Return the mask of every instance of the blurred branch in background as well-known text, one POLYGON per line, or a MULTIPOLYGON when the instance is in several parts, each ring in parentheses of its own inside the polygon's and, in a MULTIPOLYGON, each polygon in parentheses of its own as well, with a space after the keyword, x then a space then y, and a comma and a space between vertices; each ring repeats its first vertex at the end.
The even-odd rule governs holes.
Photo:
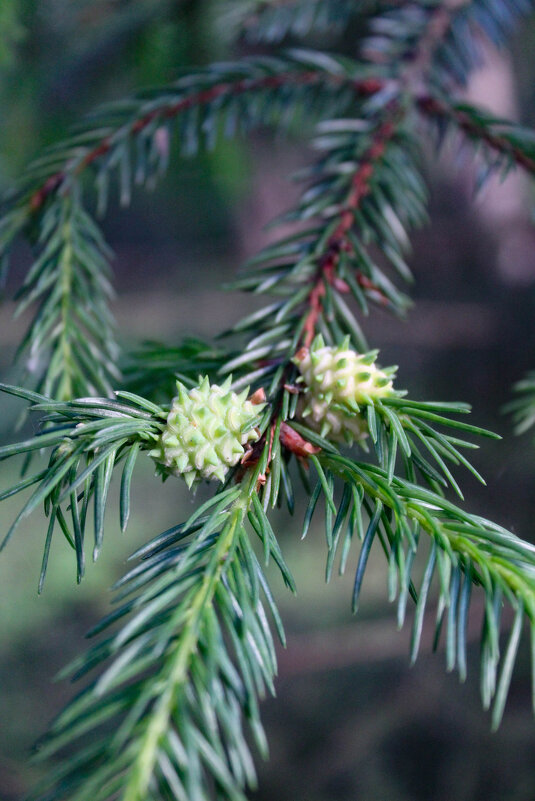
POLYGON ((203 27, 208 4, 187 0, 58 0, 10 0, 1 7, 2 36, 0 43, 5 48, 4 80, 0 81, 0 98, 3 109, 3 122, 0 132, 0 186, 7 183, 45 145, 57 140, 57 131, 69 125, 97 103, 132 92, 140 86, 166 83, 175 77, 180 66, 203 62, 203 27), (8 154, 10 159, 2 161, 2 154, 8 154))
MULTIPOLYGON (((532 204, 532 194, 529 180, 524 172, 518 170, 509 174, 505 180, 496 175, 491 177, 488 184, 476 201, 478 213, 490 237, 496 241, 498 246, 494 268, 498 270, 503 281, 509 286, 529 287, 535 283, 535 263, 533 257, 535 245, 535 233, 533 227, 533 213, 529 211, 532 204)), ((499 118, 519 120, 520 107, 514 72, 514 64, 510 54, 496 49, 485 42, 485 65, 473 74, 468 87, 467 99, 499 118)))

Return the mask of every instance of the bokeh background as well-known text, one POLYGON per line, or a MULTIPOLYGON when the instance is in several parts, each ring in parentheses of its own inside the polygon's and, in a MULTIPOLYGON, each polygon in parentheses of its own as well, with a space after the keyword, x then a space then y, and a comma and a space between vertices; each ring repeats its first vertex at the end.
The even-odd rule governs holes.
MULTIPOLYGON (((422 654, 414 668, 408 666, 408 631, 396 632, 393 610, 386 602, 386 574, 380 553, 371 561, 359 617, 350 616, 351 577, 323 584, 325 548, 319 524, 304 544, 298 541, 299 522, 281 516, 277 528, 299 587, 297 599, 286 594, 272 576, 288 632, 289 648, 281 653, 278 697, 263 706, 272 760, 259 766, 260 790, 250 796, 258 801, 530 801, 535 798, 535 728, 531 712, 528 647, 524 642, 501 730, 491 735, 489 716, 481 710, 478 687, 477 607, 472 623, 469 676, 464 686, 445 672, 443 652, 431 653, 432 621, 428 621, 422 654)), ((527 180, 516 174, 502 184, 492 181, 475 201, 470 160, 456 145, 440 157, 430 150, 424 162, 430 188, 431 225, 414 235, 415 306, 404 324, 375 311, 363 324, 372 346, 381 348, 382 364, 399 363, 399 382, 415 397, 472 402, 474 421, 504 434, 502 443, 486 442, 474 460, 489 482, 483 489, 466 473, 462 483, 469 508, 535 540, 535 445, 532 437, 514 438, 500 408, 510 395, 511 384, 535 363, 535 236, 532 224, 533 197, 527 180)), ((249 140, 222 144, 213 155, 173 160, 168 175, 151 195, 140 191, 128 210, 113 204, 103 226, 115 253, 116 314, 126 349, 150 338, 172 343, 186 333, 212 335, 238 318, 247 306, 247 297, 218 293, 218 285, 232 277, 245 257, 269 239, 262 226, 290 205, 297 190, 288 177, 309 158, 305 144, 292 136, 282 140, 263 130, 249 140)), ((140 88, 171 81, 182 67, 236 55, 212 26, 219 3, 167 0, 5 0, 0 5, 0 189, 7 190, 27 162, 96 104, 127 95, 140 88)), ((73 691, 69 685, 51 681, 58 670, 84 647, 83 633, 108 609, 110 585, 124 569, 128 554, 144 541, 188 515, 193 502, 180 485, 154 483, 148 459, 136 473, 134 515, 127 536, 120 535, 117 519, 109 512, 105 550, 80 587, 75 585, 72 556, 59 538, 53 548, 48 582, 41 598, 36 593, 44 531, 39 513, 29 519, 0 558, 0 799, 19 800, 41 769, 28 762, 32 744, 73 691)), ((475 75, 467 93, 496 112, 535 124, 535 21, 530 19, 514 39, 510 54, 489 51, 487 65, 475 75)), ((29 253, 20 245, 0 310, 0 379, 16 383, 21 372, 12 359, 28 320, 13 318, 12 294, 24 276, 29 253)), ((0 440, 11 441, 20 403, 0 399, 0 440)), ((17 500, 0 505, 0 533, 5 530, 19 506, 17 500)), ((16 467, 3 463, 0 472, 0 486, 7 486, 16 467)), ((311 46, 338 47, 334 38, 309 40, 311 46)), ((342 46, 354 49, 356 32, 351 32, 342 46)))

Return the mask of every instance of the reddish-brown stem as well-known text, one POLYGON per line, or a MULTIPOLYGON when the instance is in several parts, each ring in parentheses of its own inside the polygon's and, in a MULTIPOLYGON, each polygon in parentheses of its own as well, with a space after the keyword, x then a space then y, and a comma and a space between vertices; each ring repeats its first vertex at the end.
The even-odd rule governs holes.
MULTIPOLYGON (((363 158, 353 178, 352 186, 337 228, 329 240, 325 253, 318 261, 318 267, 308 299, 309 310, 305 320, 301 343, 308 348, 315 337, 317 322, 323 306, 322 300, 325 295, 328 284, 343 292, 335 283, 341 280, 336 275, 336 267, 344 250, 351 249, 347 234, 353 223, 355 213, 370 190, 370 182, 377 163, 383 154, 386 144, 395 132, 397 118, 400 114, 400 108, 395 103, 393 115, 389 108, 389 116, 378 129, 371 146, 363 158)), ((424 82, 436 48, 447 34, 454 14, 469 0, 444 0, 431 12, 427 27, 401 76, 400 85, 414 93, 415 88, 424 82)), ((388 301, 383 292, 365 275, 357 270, 356 278, 360 286, 366 290, 374 293, 378 301, 386 305, 388 301)))
POLYGON ((416 49, 403 73, 402 80, 405 86, 410 90, 414 91, 426 85, 429 71, 437 48, 444 40, 449 31, 456 13, 470 2, 470 0, 442 0, 431 12, 425 32, 419 41, 416 49))
POLYGON ((432 96, 424 96, 417 99, 417 108, 427 116, 447 119, 452 121, 468 136, 478 139, 497 152, 513 159, 520 167, 535 175, 535 159, 527 155, 506 138, 490 130, 483 125, 479 124, 466 112, 432 96))
MULTIPOLYGON (((305 347, 310 347, 315 335, 317 322, 323 306, 322 299, 325 295, 328 284, 340 292, 347 292, 350 288, 335 273, 342 252, 352 249, 347 235, 353 224, 355 215, 364 199, 370 191, 370 183, 377 163, 381 158, 388 142, 396 131, 396 122, 393 115, 378 127, 371 145, 364 155, 353 177, 348 195, 337 226, 327 243, 324 254, 320 257, 313 285, 308 298, 309 310, 304 323, 302 342, 305 347)), ((382 293, 367 277, 357 273, 357 279, 363 287, 382 293)))
MULTIPOLYGON (((326 76, 316 71, 292 71, 256 79, 244 79, 234 82, 226 82, 192 94, 172 104, 163 104, 131 123, 127 135, 136 136, 159 117, 164 122, 195 106, 202 106, 212 102, 225 95, 233 96, 265 89, 275 89, 285 85, 310 85, 324 81, 338 83, 347 83, 347 79, 330 74, 326 76)), ((65 168, 48 177, 46 181, 30 198, 29 205, 32 212, 39 210, 48 197, 60 187, 69 174, 65 168)), ((113 138, 109 136, 103 139, 78 162, 74 171, 77 176, 100 158, 108 153, 113 145, 113 138)), ((362 97, 371 96, 380 90, 384 85, 382 80, 373 78, 352 81, 352 85, 356 95, 362 97)))
POLYGON ((300 459, 306 459, 311 455, 321 452, 321 448, 312 444, 305 439, 289 425, 282 421, 280 429, 280 441, 282 445, 300 459))

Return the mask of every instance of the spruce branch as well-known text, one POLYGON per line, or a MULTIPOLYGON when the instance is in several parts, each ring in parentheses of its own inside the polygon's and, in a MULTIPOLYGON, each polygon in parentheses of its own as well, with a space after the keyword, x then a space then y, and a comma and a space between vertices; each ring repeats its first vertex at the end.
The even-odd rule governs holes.
POLYGON ((496 46, 503 46, 520 21, 533 10, 532 0, 494 0, 491 4, 485 0, 417 0, 396 5, 373 17, 370 22, 371 36, 363 43, 362 56, 375 63, 387 66, 391 73, 416 78, 417 88, 428 86, 450 89, 454 86, 464 86, 470 73, 484 62, 481 41, 482 37, 488 39, 496 46), (407 64, 413 64, 417 69, 407 71, 407 64))
POLYGON ((287 375, 282 366, 281 350, 289 346, 295 351, 300 342, 309 347, 317 333, 321 333, 328 343, 337 343, 348 333, 358 350, 367 350, 367 344, 355 315, 345 302, 344 295, 351 295, 365 314, 369 299, 398 313, 404 313, 408 303, 370 252, 369 245, 377 246, 394 270, 406 281, 412 276, 404 258, 409 245, 406 228, 421 225, 425 218, 426 192, 416 162, 417 145, 410 135, 407 117, 420 86, 426 83, 435 51, 447 33, 455 11, 447 4, 430 3, 423 6, 397 9, 385 14, 406 16, 406 27, 399 28, 376 17, 376 28, 388 32, 389 41, 398 47, 387 57, 388 47, 379 61, 395 63, 396 69, 375 95, 361 108, 362 119, 332 120, 320 123, 316 145, 327 153, 303 175, 311 182, 297 207, 282 217, 282 221, 303 224, 315 219, 315 227, 307 228, 267 248, 250 262, 251 272, 233 283, 232 287, 258 293, 269 293, 289 296, 287 300, 270 307, 238 325, 233 332, 262 327, 260 333, 245 347, 248 353, 231 360, 223 370, 232 371, 248 358, 263 361, 247 380, 260 379, 272 372, 280 377, 287 375), (276 347, 268 345, 276 331, 276 347))
MULTIPOLYGON (((391 477, 383 469, 345 457, 332 448, 312 457, 318 477, 317 489, 312 496, 302 532, 305 537, 321 493, 331 512, 325 517, 328 552, 326 579, 330 580, 336 555, 341 551, 339 573, 344 573, 355 532, 362 543, 356 570, 352 609, 356 611, 369 554, 374 541, 378 540, 388 560, 388 591, 390 601, 398 599, 397 615, 399 627, 403 625, 409 593, 417 600, 412 630, 411 661, 416 660, 419 649, 423 618, 433 575, 438 574, 439 597, 435 640, 439 637, 444 622, 446 631, 446 658, 448 670, 458 669, 461 680, 466 679, 466 631, 472 584, 482 588, 485 595, 485 607, 481 638, 481 693, 485 709, 493 702, 492 725, 495 730, 501 721, 518 647, 523 619, 527 619, 533 639, 535 635, 535 547, 488 520, 470 514, 433 492, 397 477, 391 477), (421 546, 420 533, 426 534, 432 542, 419 593, 413 582, 414 558, 421 546), (505 653, 501 656, 499 641, 502 597, 510 604, 515 614, 515 621, 505 653), (335 500, 334 477, 343 479, 344 489, 340 502, 335 500), (501 658, 501 673, 497 677, 501 658)), ((532 668, 535 677, 535 660, 532 668)))
POLYGON ((40 432, 27 440, 0 448, 0 461, 14 456, 48 450, 50 455, 47 468, 22 479, 0 494, 0 500, 34 487, 33 491, 2 540, 1 548, 5 547, 21 521, 43 503, 49 522, 39 583, 40 591, 45 579, 51 542, 56 523, 76 553, 77 581, 83 577, 85 562, 84 543, 90 500, 94 508, 94 536, 93 559, 97 558, 102 548, 104 531, 104 518, 109 487, 115 467, 123 461, 120 503, 121 530, 126 530, 130 509, 130 487, 133 470, 140 452, 154 447, 163 429, 168 411, 131 393, 117 393, 115 398, 83 398, 66 402, 54 401, 37 393, 6 385, 0 385, 1 390, 21 397, 31 402, 30 411, 44 415, 40 432))
POLYGON ((103 393, 109 395, 111 374, 106 374, 106 366, 116 361, 113 327, 106 301, 110 294, 106 249, 96 227, 82 207, 82 180, 90 167, 95 173, 98 211, 103 214, 107 208, 110 180, 117 175, 121 203, 129 203, 134 184, 151 185, 166 168, 170 153, 173 120, 180 119, 182 153, 192 155, 203 144, 211 149, 222 134, 226 136, 264 124, 290 126, 299 114, 318 116, 334 110, 342 110, 378 91, 382 84, 353 62, 308 51, 297 51, 283 58, 259 58, 232 64, 215 64, 194 76, 183 77, 175 84, 126 102, 110 106, 97 113, 69 139, 52 147, 30 167, 6 200, 6 212, 0 224, 0 260, 5 278, 11 249, 18 235, 25 232, 32 241, 37 239, 38 255, 21 290, 22 308, 42 299, 23 345, 30 353, 30 369, 49 354, 50 364, 36 388, 61 398, 103 393), (70 323, 77 318, 85 330, 92 327, 89 346, 82 336, 75 360, 72 340, 77 331, 70 323), (50 349, 50 329, 57 339, 59 328, 50 321, 60 317, 61 345, 50 349))
POLYGON ((221 25, 227 37, 231 31, 232 38, 243 38, 247 41, 256 42, 278 43, 289 37, 303 38, 312 33, 331 33, 338 34, 342 32, 351 18, 357 15, 362 15, 378 4, 373 2, 361 3, 358 8, 351 0, 267 0, 239 0, 227 4, 228 8, 222 16, 221 25))
POLYGON ((530 429, 535 423, 535 372, 531 371, 526 374, 524 378, 514 384, 513 388, 514 398, 505 405, 503 411, 511 415, 516 435, 521 435, 530 429))
MULTIPOLYGON (((369 82, 366 70, 357 69, 356 62, 307 50, 295 50, 284 56, 244 59, 240 62, 215 64, 178 80, 175 84, 147 92, 127 102, 110 104, 89 117, 86 124, 73 133, 73 137, 52 147, 47 155, 31 166, 14 192, 15 199, 27 203, 30 214, 38 211, 51 195, 63 187, 68 188, 91 166, 101 176, 117 168, 122 180, 122 202, 128 202, 132 179, 141 184, 154 175, 157 169, 164 169, 169 155, 168 126, 176 117, 185 117, 181 132, 186 155, 193 155, 203 140, 212 148, 220 132, 217 116, 225 119, 225 135, 231 135, 245 124, 243 119, 238 125, 237 114, 245 111, 239 99, 250 96, 251 102, 246 102, 250 125, 290 123, 277 113, 277 102, 292 100, 293 113, 311 111, 316 118, 322 116, 321 103, 347 108, 353 100, 375 93, 381 87, 376 80, 369 82), (134 157, 127 149, 139 139, 137 151, 134 157), (263 96, 265 104, 258 102, 263 96)), ((100 204, 103 211, 107 202, 102 194, 100 204)))
MULTIPOLYGON (((323 299, 329 286, 343 294, 348 293, 350 285, 344 283, 344 279, 336 274, 342 252, 354 254, 355 248, 351 241, 350 233, 355 224, 356 218, 365 198, 370 194, 371 184, 378 165, 384 154, 389 142, 396 134, 398 110, 396 109, 391 118, 378 125, 371 138, 371 143, 360 159, 358 166, 351 178, 350 190, 339 212, 339 223, 330 235, 324 247, 324 253, 317 257, 318 269, 313 281, 313 285, 306 300, 309 310, 303 324, 303 345, 309 348, 315 336, 317 323, 323 312, 323 299)), ((388 298, 371 276, 358 269, 354 277, 358 286, 374 299, 378 299, 381 305, 388 305, 388 298)))
MULTIPOLYGON (((389 598, 398 597, 398 621, 402 625, 409 593, 418 599, 413 630, 412 659, 418 654, 421 625, 433 572, 439 574, 439 622, 447 620, 447 665, 466 673, 466 629, 471 583, 482 586, 486 599, 483 633, 482 689, 485 706, 494 698, 493 725, 497 727, 503 712, 524 614, 535 624, 535 549, 496 525, 465 512, 435 492, 420 487, 380 467, 342 455, 336 445, 291 417, 304 418, 290 407, 290 390, 285 388, 282 402, 268 410, 268 423, 251 456, 243 458, 244 471, 235 473, 239 485, 226 484, 184 524, 172 528, 138 551, 143 561, 117 584, 119 607, 95 628, 96 634, 121 621, 122 626, 75 663, 72 670, 77 678, 98 667, 100 675, 63 711, 40 748, 40 756, 48 759, 79 743, 76 758, 61 763, 32 798, 43 801, 121 798, 130 801, 156 797, 241 799, 244 784, 254 785, 254 773, 240 718, 249 719, 259 747, 265 747, 258 717, 257 698, 271 683, 275 668, 273 648, 260 597, 262 591, 280 629, 278 616, 245 528, 246 519, 262 541, 266 561, 273 557, 289 587, 294 586, 265 510, 292 494, 288 456, 311 462, 318 477, 305 519, 305 535, 322 493, 326 500, 327 578, 331 577, 336 556, 341 547, 340 572, 345 571, 355 533, 363 539, 356 574, 353 604, 355 611, 370 549, 377 538, 389 558, 389 598), (500 673, 498 602, 502 592, 516 610, 515 624, 500 673), (419 594, 412 575, 422 531, 433 543, 419 594), (344 483, 341 501, 337 501, 335 478, 344 483)), ((399 425, 431 421, 446 422, 447 405, 411 403, 393 394, 377 374, 375 396, 364 375, 359 378, 374 412, 358 410, 379 442, 383 426, 406 447, 399 425)), ((33 392, 24 395, 42 409, 73 421, 78 419, 77 403, 45 403, 33 392)), ((86 400, 96 419, 94 429, 106 437, 106 416, 95 399, 86 400)), ((131 398, 130 414, 136 408, 155 411, 145 400, 131 398)), ((152 437, 155 422, 143 419, 132 424, 149 426, 152 437)), ((67 432, 84 437, 84 424, 67 432)), ((110 400, 105 411, 119 412, 110 400)), ((7 388, 20 396, 25 391, 7 388)), ((462 431, 471 427, 455 423, 462 431)))
MULTIPOLYGON (((257 702, 272 685, 276 664, 267 611, 284 641, 281 623, 250 535, 258 537, 266 565, 273 558, 290 590, 295 587, 271 523, 271 511, 284 503, 294 513, 296 478, 301 478, 309 497, 302 532, 304 538, 323 497, 327 551, 326 580, 348 569, 354 541, 359 540, 352 604, 356 612, 371 550, 381 546, 387 559, 387 591, 402 626, 410 596, 415 600, 411 660, 418 656, 423 619, 433 580, 438 584, 437 641, 445 629, 447 668, 466 676, 466 632, 473 587, 485 596, 481 638, 481 691, 485 708, 493 704, 492 726, 500 724, 524 622, 528 622, 535 643, 535 546, 448 500, 450 489, 462 499, 455 468, 465 468, 484 481, 465 456, 474 436, 493 434, 458 419, 470 410, 465 404, 414 401, 394 386, 396 368, 378 366, 377 351, 369 351, 359 320, 372 303, 402 315, 409 304, 392 277, 410 281, 408 231, 425 221, 426 192, 419 161, 420 141, 414 125, 417 110, 442 124, 449 122, 489 151, 491 170, 515 162, 531 171, 533 158, 530 136, 467 106, 447 102, 445 88, 462 81, 473 64, 477 27, 500 41, 531 4, 528 0, 429 1, 377 7, 363 62, 308 49, 207 67, 169 86, 99 111, 86 125, 35 162, 8 200, 0 229, 0 250, 5 262, 15 237, 23 231, 37 247, 37 259, 21 291, 20 304, 41 304, 23 346, 40 357, 46 348, 53 354, 38 392, 3 385, 1 389, 29 401, 31 410, 41 415, 39 434, 0 449, 0 460, 44 450, 47 466, 2 491, 0 500, 30 490, 5 542, 22 519, 42 503, 48 520, 40 584, 44 581, 52 536, 57 525, 74 549, 79 581, 84 571, 84 540, 92 501, 95 558, 102 548, 108 491, 115 469, 121 464, 120 527, 129 522, 131 474, 142 451, 154 458, 161 478, 182 477, 190 487, 204 480, 219 481, 219 489, 188 518, 137 550, 138 564, 115 586, 116 609, 92 631, 105 636, 70 668, 76 679, 99 671, 53 725, 39 752, 58 764, 33 797, 36 801, 163 801, 167 799, 241 801, 255 780, 246 723, 261 754, 266 748, 257 702), (319 157, 299 176, 305 185, 297 205, 281 218, 297 229, 259 253, 232 286, 271 299, 237 323, 216 347, 190 338, 174 349, 152 344, 133 360, 131 388, 108 397, 71 397, 112 391, 106 366, 116 360, 114 345, 110 349, 106 249, 81 200, 92 174, 102 214, 107 208, 110 181, 118 179, 121 202, 128 203, 135 183, 150 186, 166 168, 175 123, 183 155, 258 125, 293 128, 302 120, 320 121, 314 143, 319 157), (505 651, 500 651, 500 613, 508 603, 515 618, 505 651), (420 577, 418 555, 428 557, 420 577)), ((325 26, 337 13, 343 26, 359 5, 337 0, 248 3, 259 40, 273 41, 325 26)))
POLYGON ((452 103, 441 97, 428 95, 417 98, 417 106, 424 115, 435 122, 441 139, 443 139, 447 130, 453 127, 459 130, 477 146, 482 145, 487 153, 487 162, 493 171, 499 169, 506 171, 516 165, 531 174, 535 174, 535 142, 532 130, 523 127, 508 120, 500 119, 490 115, 483 110, 465 103, 452 103))
POLYGON ((47 208, 41 219, 34 263, 16 297, 18 315, 37 303, 37 312, 19 348, 19 356, 28 351, 27 371, 37 375, 37 391, 61 400, 88 394, 111 394, 111 381, 118 381, 121 375, 115 366, 119 350, 115 340, 115 327, 107 305, 113 296, 109 276, 109 252, 100 232, 76 195, 67 195, 47 208))
POLYGON ((482 46, 482 35, 496 47, 500 48, 504 46, 521 21, 533 12, 534 6, 532 0, 494 0, 490 3, 485 0, 471 0, 465 2, 455 0, 450 6, 453 10, 451 22, 440 46, 436 50, 433 57, 433 66, 437 76, 437 85, 448 86, 448 80, 461 86, 465 85, 471 72, 482 65, 485 59, 482 46))
MULTIPOLYGON (((416 146, 406 127, 404 111, 385 97, 378 111, 378 119, 364 120, 341 119, 321 124, 315 144, 322 154, 316 163, 301 175, 309 183, 295 209, 284 215, 283 221, 302 224, 297 232, 266 248, 249 262, 249 270, 231 284, 231 288, 274 296, 276 301, 240 321, 228 334, 243 336, 255 333, 220 370, 224 374, 232 371, 237 381, 257 386, 268 376, 273 376, 272 388, 290 380, 288 366, 301 344, 309 345, 317 332, 321 333, 328 344, 338 343, 348 334, 357 350, 365 353, 367 345, 357 317, 357 309, 367 314, 369 301, 402 315, 407 307, 407 299, 395 286, 384 264, 404 280, 410 280, 411 274, 404 257, 409 245, 406 229, 424 222, 426 192, 416 162, 416 146), (251 369, 238 379, 238 374, 246 363, 251 369)), ((269 398, 275 389, 266 387, 269 398)))
POLYGON ((65 746, 78 741, 80 750, 74 761, 60 762, 45 784, 32 797, 41 801, 65 798, 78 801, 91 797, 98 801, 114 797, 129 801, 143 801, 148 797, 187 799, 244 799, 243 788, 255 785, 255 774, 243 721, 248 724, 260 753, 266 753, 266 742, 258 715, 258 698, 273 687, 276 659, 265 607, 274 615, 279 636, 284 638, 279 617, 259 563, 249 543, 246 520, 254 505, 255 481, 246 476, 238 487, 219 492, 207 516, 194 516, 137 552, 142 561, 116 584, 116 597, 122 604, 93 630, 99 633, 121 620, 121 628, 116 628, 69 668, 76 678, 99 666, 100 673, 58 718, 38 751, 41 759, 60 754, 65 746))

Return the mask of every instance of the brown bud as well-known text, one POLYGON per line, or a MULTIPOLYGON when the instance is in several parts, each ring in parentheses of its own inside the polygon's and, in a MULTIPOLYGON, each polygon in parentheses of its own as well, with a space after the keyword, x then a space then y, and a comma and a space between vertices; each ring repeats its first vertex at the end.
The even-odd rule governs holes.
POLYGON ((297 456, 301 458, 305 458, 312 454, 320 453, 321 448, 313 445, 302 437, 302 436, 287 424, 282 421, 280 429, 280 438, 281 444, 297 456))
POLYGON ((262 404, 266 402, 266 394, 264 388, 260 387, 250 396, 249 400, 253 405, 257 405, 262 404))

